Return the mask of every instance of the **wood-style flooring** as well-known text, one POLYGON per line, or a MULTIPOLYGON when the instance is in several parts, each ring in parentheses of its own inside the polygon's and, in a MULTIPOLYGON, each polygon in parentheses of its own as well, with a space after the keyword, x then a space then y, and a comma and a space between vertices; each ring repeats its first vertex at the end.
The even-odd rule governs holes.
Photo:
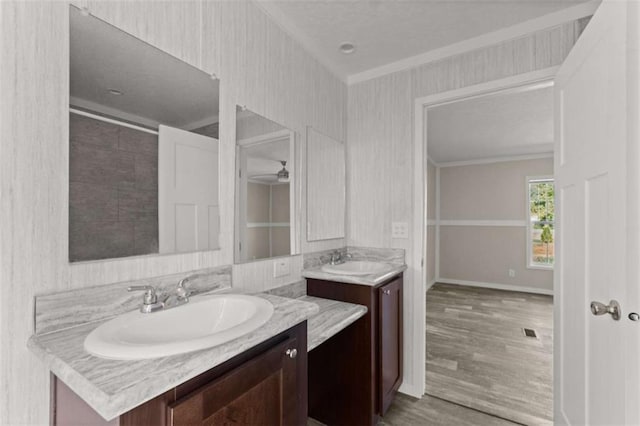
MULTIPOLYGON (((384 418, 379 421, 378 426, 476 426, 517 426, 517 424, 487 414, 426 395, 419 399, 414 398, 398 393, 384 418)), ((307 426, 323 426, 325 425, 309 417, 307 426)))
MULTIPOLYGON (((548 296, 437 283, 427 293, 426 313, 426 393, 433 396, 520 423, 528 425, 541 425, 552 424, 553 406, 552 373, 552 324, 553 298, 548 296), (530 328, 536 331, 538 338, 525 337, 522 328, 530 328)), ((412 404, 404 403, 401 395, 394 409, 411 411, 412 404)), ((413 414, 409 412, 401 415, 410 421, 413 414)), ((435 421, 426 424, 441 424, 435 421)))
POLYGON ((398 393, 386 415, 379 421, 378 426, 416 426, 421 425, 432 426, 518 426, 515 423, 439 399, 425 394, 420 400, 398 393))

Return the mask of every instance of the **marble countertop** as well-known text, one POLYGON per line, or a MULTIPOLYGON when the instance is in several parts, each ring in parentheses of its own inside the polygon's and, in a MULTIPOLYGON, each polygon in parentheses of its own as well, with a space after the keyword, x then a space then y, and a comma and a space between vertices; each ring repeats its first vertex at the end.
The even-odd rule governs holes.
MULTIPOLYGON (((256 294, 274 304, 274 314, 266 324, 251 333, 221 345, 198 351, 161 358, 133 361, 108 360, 90 355, 84 349, 83 342, 87 335, 105 321, 98 321, 44 334, 34 335, 28 340, 28 346, 45 364, 49 369, 105 419, 110 420, 126 412, 168 390, 222 363, 320 312, 320 305, 325 306, 325 314, 315 319, 313 328, 324 338, 327 334, 326 329, 338 326, 347 321, 354 308, 322 303, 316 300, 292 299, 265 294, 256 294), (339 311, 344 313, 336 325, 325 315, 334 315, 339 311)), ((323 340, 310 335, 310 340, 318 342, 323 340)))
POLYGON ((360 305, 327 299, 309 296, 304 296, 297 300, 316 304, 319 308, 319 312, 308 319, 308 351, 312 350, 363 316, 367 313, 367 307, 360 305))
POLYGON ((341 275, 332 273, 324 272, 320 266, 310 268, 302 270, 302 276, 308 278, 347 283, 371 286, 375 286, 399 274, 407 269, 407 264, 394 264, 388 263, 389 270, 381 273, 355 276, 353 275, 341 275))

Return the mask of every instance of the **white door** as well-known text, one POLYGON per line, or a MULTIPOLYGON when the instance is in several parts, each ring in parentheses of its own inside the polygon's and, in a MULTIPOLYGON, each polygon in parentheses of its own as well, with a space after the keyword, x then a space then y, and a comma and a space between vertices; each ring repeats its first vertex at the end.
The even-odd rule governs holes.
POLYGON ((583 425, 613 425, 638 424, 640 403, 638 385, 640 322, 634 322, 627 316, 633 312, 640 313, 638 294, 640 257, 638 252, 640 215, 638 208, 638 97, 638 5, 634 2, 604 0, 558 73, 555 88, 556 133, 555 168, 558 208, 557 235, 558 249, 557 253, 558 265, 555 270, 555 339, 554 343, 555 403, 555 423, 560 424, 583 425), (622 313, 618 321, 609 313, 596 316, 589 310, 592 301, 608 304, 612 300, 619 301, 622 313))
POLYGON ((159 209, 158 213, 159 227, 159 253, 186 252, 200 250, 209 250, 219 248, 218 161, 218 140, 171 127, 160 125, 159 130, 159 160, 158 173, 159 209))

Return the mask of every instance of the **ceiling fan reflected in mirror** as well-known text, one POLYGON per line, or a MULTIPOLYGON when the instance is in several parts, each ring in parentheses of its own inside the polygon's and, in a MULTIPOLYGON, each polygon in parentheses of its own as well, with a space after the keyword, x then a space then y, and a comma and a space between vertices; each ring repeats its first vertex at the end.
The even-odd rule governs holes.
POLYGON ((290 172, 286 168, 287 161, 283 160, 279 160, 280 164, 282 165, 282 169, 276 173, 260 174, 250 175, 249 177, 252 179, 265 182, 274 182, 276 181, 282 183, 289 183, 290 172))
POLYGON ((283 167, 277 174, 277 178, 278 182, 288 182, 289 180, 289 172, 290 171, 286 170, 286 165, 287 161, 281 160, 280 163, 281 163, 283 167))

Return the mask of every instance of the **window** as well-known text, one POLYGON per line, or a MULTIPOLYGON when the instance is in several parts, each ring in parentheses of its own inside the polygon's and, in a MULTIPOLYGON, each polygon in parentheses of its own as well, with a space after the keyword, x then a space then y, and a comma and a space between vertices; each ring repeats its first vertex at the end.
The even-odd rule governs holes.
POLYGON ((554 198, 554 182, 552 178, 548 177, 527 178, 528 202, 528 212, 529 216, 528 227, 528 237, 527 241, 528 247, 528 267, 533 268, 552 269, 554 262, 554 215, 555 211, 554 198))

